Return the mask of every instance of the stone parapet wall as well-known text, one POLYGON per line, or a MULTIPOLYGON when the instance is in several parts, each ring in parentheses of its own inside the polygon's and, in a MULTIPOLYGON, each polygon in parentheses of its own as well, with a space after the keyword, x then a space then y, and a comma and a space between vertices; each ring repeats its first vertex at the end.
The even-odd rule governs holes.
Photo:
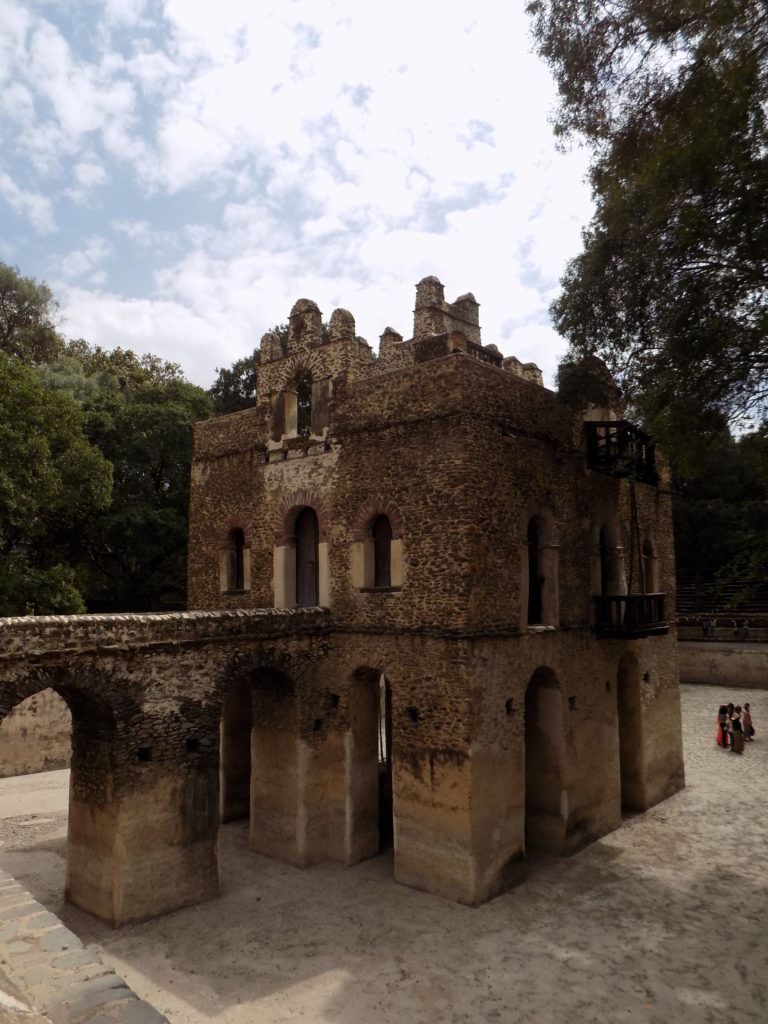
POLYGON ((327 626, 328 614, 321 609, 303 609, 299 612, 263 608, 255 610, 74 615, 70 616, 33 616, 0 618, 0 636, 4 637, 0 653, 0 663, 13 660, 51 656, 63 661, 71 653, 83 654, 90 651, 99 653, 156 646, 178 646, 234 640, 238 638, 271 637, 294 634, 302 629, 310 631, 327 626))

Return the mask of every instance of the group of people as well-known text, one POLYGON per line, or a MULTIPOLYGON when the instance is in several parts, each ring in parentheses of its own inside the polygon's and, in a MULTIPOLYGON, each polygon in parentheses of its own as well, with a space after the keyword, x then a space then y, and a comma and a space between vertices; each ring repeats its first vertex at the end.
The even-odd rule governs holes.
POLYGON ((733 753, 743 754, 745 742, 754 740, 755 731, 750 710, 750 703, 745 703, 743 707, 730 703, 719 707, 717 722, 718 726, 716 740, 717 744, 724 749, 730 749, 733 753))
MULTIPOLYGON (((751 640, 751 630, 749 620, 745 619, 739 621, 735 620, 731 620, 732 635, 734 639, 745 641, 751 640)), ((701 620, 701 628, 704 637, 708 639, 715 639, 717 635, 718 620, 714 617, 710 619, 701 620)))

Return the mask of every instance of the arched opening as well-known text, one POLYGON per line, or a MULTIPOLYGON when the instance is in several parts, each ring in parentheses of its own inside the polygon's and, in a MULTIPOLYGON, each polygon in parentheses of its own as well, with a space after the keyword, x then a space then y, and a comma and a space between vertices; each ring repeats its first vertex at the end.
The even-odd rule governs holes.
POLYGON ((111 910, 112 821, 107 805, 113 786, 113 753, 115 742, 115 723, 111 710, 96 697, 61 679, 48 688, 43 677, 18 686, 12 699, 0 709, 0 741, 11 759, 3 758, 3 768, 16 770, 0 780, 0 819, 13 819, 13 828, 6 833, 0 852, 0 865, 54 913, 61 913, 67 901, 109 921, 111 910))
POLYGON ((617 676, 617 708, 619 743, 619 754, 621 789, 621 804, 623 809, 629 811, 644 810, 646 805, 642 763, 642 711, 640 687, 640 674, 637 659, 634 654, 628 652, 620 659, 617 676))
POLYGON ((528 573, 528 598, 527 621, 529 625, 542 624, 542 584, 540 567, 539 534, 535 520, 531 519, 528 524, 527 533, 528 573))
POLYGON ((312 375, 308 371, 297 383, 296 387, 297 419, 297 436, 309 436, 312 432, 312 375))
POLYGON ((244 679, 238 679, 233 683, 224 701, 220 723, 219 800, 220 819, 223 823, 248 818, 250 810, 251 752, 251 732, 252 720, 250 683, 244 679))
POLYGON ((295 525, 296 545, 296 606, 301 607, 313 607, 318 605, 318 543, 319 535, 317 515, 311 507, 304 507, 297 516, 295 525))
POLYGON ((373 521, 372 532, 374 547, 374 588, 387 588, 391 586, 391 560, 392 530, 390 522, 386 515, 380 515, 373 521))
POLYGON ((567 806, 563 786, 563 748, 562 695, 558 680, 550 669, 540 667, 532 675, 525 696, 525 849, 560 853, 564 845, 567 814, 567 806))
POLYGON ((352 842, 351 857, 352 862, 388 851, 393 845, 392 701, 390 685, 385 675, 373 669, 359 669, 355 673, 351 691, 350 728, 352 734, 350 776, 354 780, 350 793, 350 830, 352 842))
POLYGON ((0 778, 23 776, 42 772, 62 770, 70 768, 72 722, 70 710, 65 701, 52 688, 46 688, 22 700, 0 721, 0 748, 2 755, 0 762, 0 778))

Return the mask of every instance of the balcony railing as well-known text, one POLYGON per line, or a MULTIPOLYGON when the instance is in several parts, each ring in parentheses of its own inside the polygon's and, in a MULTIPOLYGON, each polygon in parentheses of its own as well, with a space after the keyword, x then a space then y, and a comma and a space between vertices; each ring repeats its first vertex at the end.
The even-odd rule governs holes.
POLYGON ((588 461, 589 468, 617 477, 633 477, 640 482, 656 485, 658 478, 655 463, 655 443, 639 428, 625 421, 593 421, 585 423, 588 461))
POLYGON ((637 638, 667 634, 669 627, 665 613, 665 593, 650 594, 602 595, 593 597, 596 633, 601 636, 615 638, 637 638))

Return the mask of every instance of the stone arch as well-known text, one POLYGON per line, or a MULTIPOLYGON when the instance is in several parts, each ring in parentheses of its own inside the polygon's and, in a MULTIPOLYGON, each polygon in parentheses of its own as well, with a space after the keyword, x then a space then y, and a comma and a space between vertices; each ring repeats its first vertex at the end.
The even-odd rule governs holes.
POLYGON ((531 626, 557 626, 559 622, 559 550, 554 514, 549 507, 531 504, 527 509, 521 525, 522 544, 521 549, 521 628, 525 629, 531 626))
POLYGON ((378 496, 370 499, 359 509, 353 525, 352 561, 351 566, 353 585, 358 589, 397 589, 402 586, 404 565, 402 516, 396 504, 385 497, 378 496), (388 581, 384 580, 377 568, 380 560, 377 556, 377 539, 380 546, 382 537, 377 537, 375 527, 380 524, 385 519, 391 534, 388 538, 388 581))
POLYGON ((564 733, 562 692, 557 676, 549 667, 541 666, 535 670, 529 681, 525 695, 525 849, 561 852, 564 846, 568 813, 564 782, 564 733))
POLYGON ((647 806, 643 767, 643 727, 639 664, 634 652, 625 652, 619 662, 617 670, 617 713, 621 799, 622 808, 626 810, 644 810, 647 806))
POLYGON ((274 543, 278 546, 292 542, 295 538, 295 530, 296 518, 303 507, 310 507, 315 511, 318 521, 319 543, 327 543, 330 535, 330 516, 322 499, 312 491, 302 489, 286 495, 281 499, 273 521, 274 543))
POLYGON ((223 683, 219 699, 220 718, 219 803, 222 822, 249 817, 249 846, 260 853, 293 863, 302 863, 304 855, 300 840, 297 818, 300 809, 302 780, 299 759, 299 702, 295 679, 282 669, 260 659, 242 658, 234 664, 223 683))
POLYGON ((29 671, 22 679, 4 681, 0 698, 0 718, 4 718, 17 705, 36 694, 51 690, 67 704, 71 718, 71 747, 66 860, 65 900, 107 921, 114 921, 114 896, 112 884, 115 857, 116 825, 111 806, 115 778, 117 726, 118 717, 112 703, 104 696, 109 690, 106 680, 87 672, 40 668, 29 671))

